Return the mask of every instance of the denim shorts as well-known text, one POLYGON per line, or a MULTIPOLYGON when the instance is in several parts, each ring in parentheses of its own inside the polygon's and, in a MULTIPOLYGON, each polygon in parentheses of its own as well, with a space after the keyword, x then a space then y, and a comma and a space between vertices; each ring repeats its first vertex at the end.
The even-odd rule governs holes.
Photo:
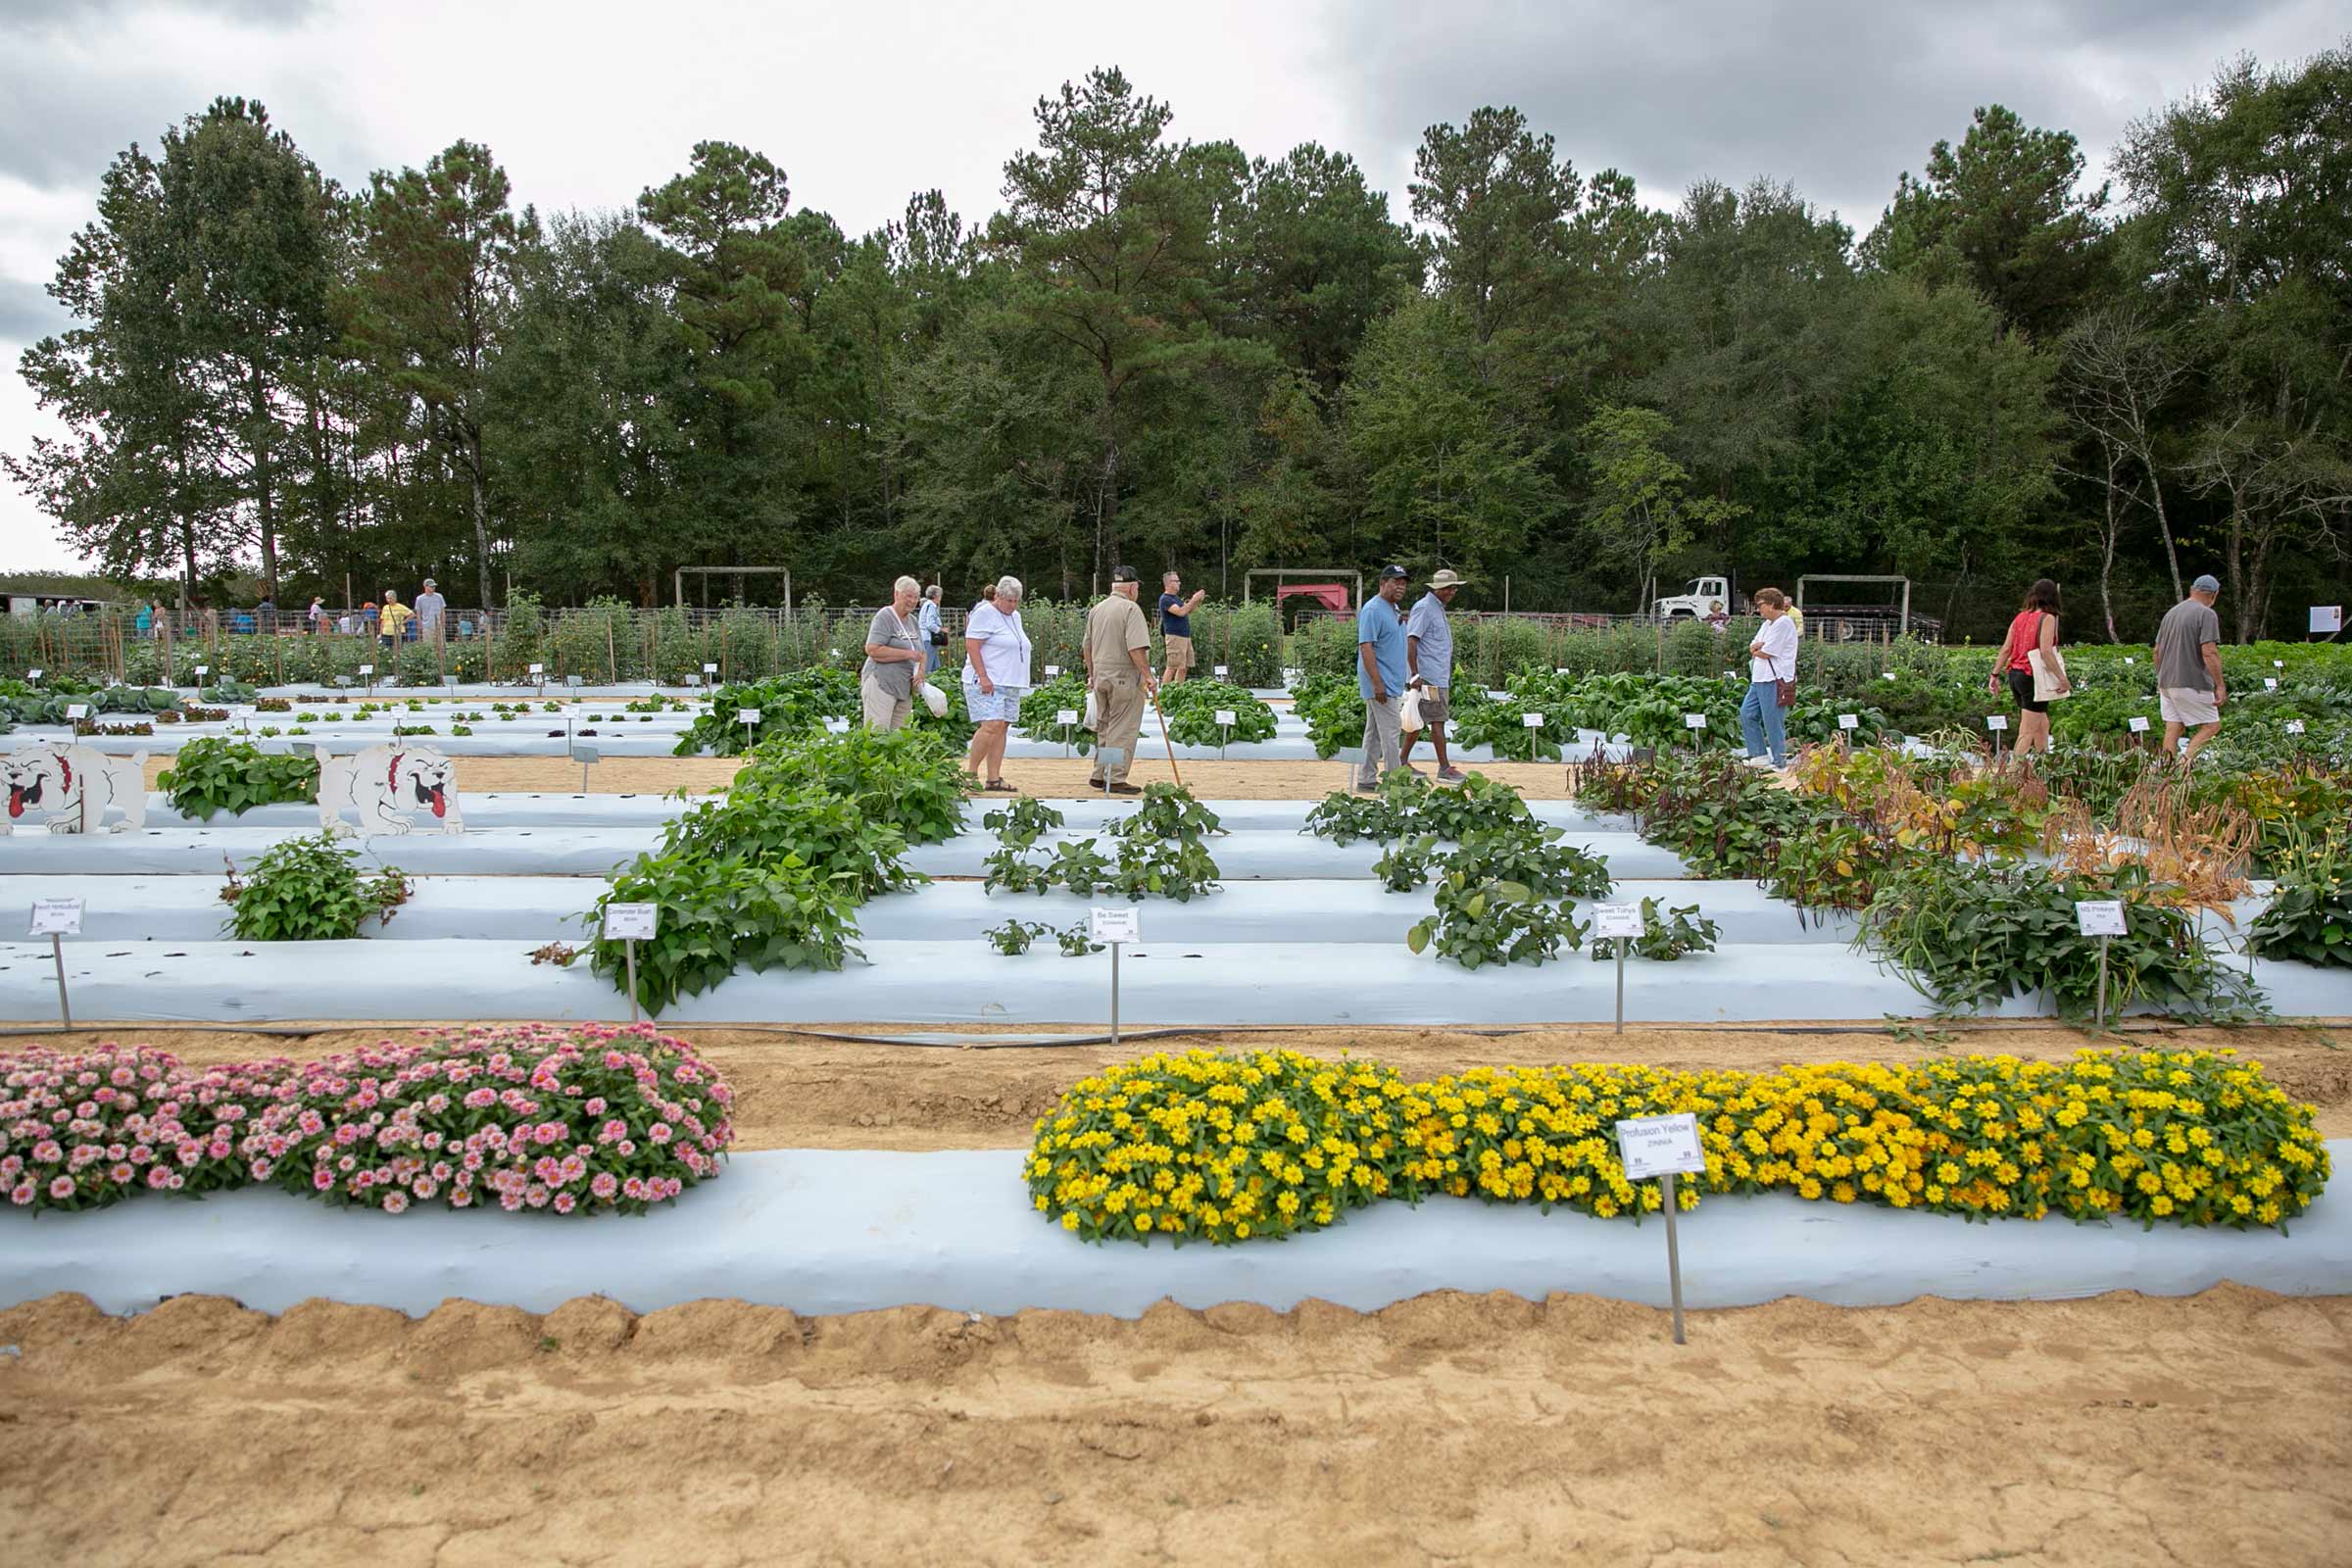
POLYGON ((972 722, 1003 721, 1013 722, 1018 720, 1025 688, 1017 688, 998 683, 993 694, 983 693, 975 681, 965 681, 963 687, 967 715, 972 722))

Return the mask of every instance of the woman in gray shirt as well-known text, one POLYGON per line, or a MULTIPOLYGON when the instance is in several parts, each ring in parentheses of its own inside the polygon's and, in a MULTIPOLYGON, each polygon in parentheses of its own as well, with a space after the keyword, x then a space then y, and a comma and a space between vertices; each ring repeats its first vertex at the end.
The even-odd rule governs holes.
POLYGON ((917 617, 920 583, 912 576, 900 576, 894 585, 893 603, 877 612, 869 626, 864 647, 866 660, 860 670, 860 692, 866 725, 886 731, 902 728, 911 715, 913 681, 924 661, 924 647, 917 617))

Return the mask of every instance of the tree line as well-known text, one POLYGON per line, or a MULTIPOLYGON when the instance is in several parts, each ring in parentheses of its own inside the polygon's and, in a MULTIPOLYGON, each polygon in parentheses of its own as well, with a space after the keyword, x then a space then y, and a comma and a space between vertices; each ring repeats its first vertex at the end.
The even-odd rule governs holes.
POLYGON ((1251 566, 1450 565, 1526 608, 1630 611, 1699 571, 1785 582, 1804 571, 1899 572, 1936 587, 1927 608, 1964 630, 1997 629, 2025 580, 2060 577, 2080 635, 2142 637, 2186 577, 2214 569, 2236 636, 2301 631, 2304 604, 2344 599, 2352 466, 2352 47, 2283 69, 2242 60, 2132 124, 2096 188, 2075 138, 1991 104, 1901 179, 1864 239, 1787 184, 1699 182, 1667 210, 1614 169, 1584 173, 1515 109, 1487 108, 1424 133, 1400 223, 1348 155, 1307 143, 1276 159, 1170 136, 1171 109, 1107 68, 1038 101, 1035 142, 1004 163, 1002 210, 971 223, 929 190, 864 236, 792 204, 786 171, 758 150, 711 140, 627 211, 520 212, 492 150, 469 140, 350 191, 325 177, 259 103, 227 97, 115 159, 49 289, 75 323, 25 352, 21 371, 67 430, 0 463, 110 574, 169 574, 200 596, 242 567, 279 601, 438 578, 454 599, 664 602, 679 566, 788 566, 796 593, 876 601, 900 571, 968 583, 1011 570, 1048 595, 1089 593, 1122 561, 1237 597, 1251 566))

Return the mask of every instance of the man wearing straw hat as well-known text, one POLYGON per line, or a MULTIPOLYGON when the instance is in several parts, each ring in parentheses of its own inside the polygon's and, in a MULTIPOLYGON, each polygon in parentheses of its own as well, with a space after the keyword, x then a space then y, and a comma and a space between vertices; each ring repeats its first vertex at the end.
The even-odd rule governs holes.
POLYGON ((1466 775, 1450 764, 1446 734, 1453 661, 1453 644, 1446 611, 1465 579, 1450 569, 1441 569, 1430 579, 1430 591, 1413 606, 1406 622, 1408 689, 1419 688, 1422 729, 1403 731, 1399 763, 1410 769, 1410 752, 1422 733, 1428 733, 1436 750, 1439 780, 1449 782, 1462 780, 1466 775))

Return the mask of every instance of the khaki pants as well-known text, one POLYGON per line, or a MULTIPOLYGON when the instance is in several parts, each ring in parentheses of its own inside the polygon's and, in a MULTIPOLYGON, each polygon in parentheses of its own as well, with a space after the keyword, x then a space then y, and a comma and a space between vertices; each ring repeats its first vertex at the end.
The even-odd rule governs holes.
POLYGON ((1164 658, 1164 679, 1170 683, 1179 682, 1186 678, 1193 663, 1193 639, 1189 636, 1168 635, 1163 638, 1164 658))
POLYGON ((1132 762, 1147 698, 1140 677, 1132 672, 1098 678, 1094 687, 1098 710, 1096 734, 1098 750, 1090 783, 1100 786, 1106 782, 1125 783, 1132 762), (1121 750, 1121 760, 1105 769, 1100 749, 1106 747, 1121 750))
POLYGON ((860 691, 865 725, 878 730, 891 731, 904 727, 910 718, 912 702, 911 693, 903 696, 886 693, 870 675, 860 679, 860 691))
POLYGON ((1400 718, 1397 696, 1392 693, 1383 703, 1365 699, 1366 718, 1362 742, 1363 759, 1356 769, 1357 788, 1369 790, 1377 785, 1380 773, 1400 767, 1400 718))

